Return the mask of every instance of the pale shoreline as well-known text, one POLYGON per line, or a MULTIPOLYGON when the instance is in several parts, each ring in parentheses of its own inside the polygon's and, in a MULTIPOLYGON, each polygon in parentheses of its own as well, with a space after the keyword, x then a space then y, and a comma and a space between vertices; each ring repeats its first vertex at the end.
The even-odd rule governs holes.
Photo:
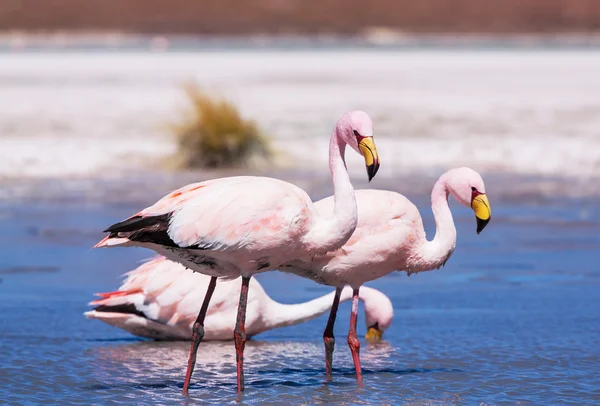
POLYGON ((310 35, 275 35, 271 34, 225 35, 155 34, 138 34, 121 31, 73 30, 49 30, 30 31, 16 30, 0 31, 0 51, 22 51, 89 50, 120 50, 143 49, 160 52, 175 50, 217 50, 226 49, 269 50, 288 49, 292 50, 307 49, 341 49, 348 48, 371 49, 412 49, 416 48, 431 49, 518 49, 531 50, 548 48, 553 49, 600 49, 600 32, 521 33, 501 34, 469 33, 451 33, 419 34, 386 28, 370 27, 355 35, 348 35, 329 33, 310 35))

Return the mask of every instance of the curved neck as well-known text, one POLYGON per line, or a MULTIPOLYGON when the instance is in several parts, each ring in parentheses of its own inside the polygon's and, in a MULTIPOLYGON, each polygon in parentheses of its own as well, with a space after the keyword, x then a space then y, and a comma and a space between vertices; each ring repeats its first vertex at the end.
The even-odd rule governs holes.
MULTIPOLYGON (((360 286, 359 299, 364 303, 365 319, 367 327, 371 326, 377 323, 385 322, 387 320, 391 321, 393 317, 393 306, 391 300, 383 293, 375 289, 364 286, 360 286)), ((390 325, 388 324, 381 327, 386 327, 390 325)))
MULTIPOLYGON (((296 325, 315 318, 330 311, 334 299, 335 291, 328 294, 304 303, 296 304, 282 304, 270 299, 263 311, 263 323, 261 331, 256 332, 255 334, 272 329, 282 327, 296 325)), ((352 289, 346 286, 342 291, 340 298, 340 302, 346 301, 352 298, 352 289)))
POLYGON ((334 189, 334 213, 321 213, 311 230, 305 236, 304 241, 309 250, 324 252, 336 250, 346 243, 356 228, 358 215, 355 195, 346 166, 344 156, 346 144, 341 137, 341 132, 347 130, 344 125, 338 123, 331 136, 329 150, 329 166, 332 177, 334 189))
POLYGON ((456 230, 448 203, 448 198, 449 192, 445 176, 442 176, 435 184, 431 195, 432 205, 432 210, 435 218, 436 232, 433 240, 424 242, 420 250, 420 259, 424 269, 435 269, 443 266, 453 252, 456 244, 456 230))

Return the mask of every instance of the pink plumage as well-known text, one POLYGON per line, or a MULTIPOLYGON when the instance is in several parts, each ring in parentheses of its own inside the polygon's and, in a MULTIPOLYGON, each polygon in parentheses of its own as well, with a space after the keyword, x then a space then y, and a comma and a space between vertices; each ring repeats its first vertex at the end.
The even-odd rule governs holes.
MULTIPOLYGON (((469 168, 457 168, 448 171, 441 176, 434 186, 431 197, 432 207, 436 225, 436 233, 432 240, 427 240, 421 216, 416 206, 404 196, 395 192, 380 190, 356 190, 358 213, 358 225, 352 236, 342 248, 314 258, 306 262, 298 260, 284 265, 281 270, 305 276, 309 273, 314 281, 331 286, 342 287, 346 284, 356 288, 368 281, 376 279, 395 271, 406 271, 410 274, 439 268, 444 265, 454 251, 456 243, 456 230, 448 203, 448 196, 452 194, 463 206, 472 207, 474 201, 473 190, 477 191, 479 196, 485 196, 485 186, 480 174, 469 168)), ((331 196, 315 203, 316 208, 325 212, 330 210, 334 203, 331 196)), ((487 202, 487 218, 478 218, 476 213, 477 221, 489 222, 491 210, 487 202)))

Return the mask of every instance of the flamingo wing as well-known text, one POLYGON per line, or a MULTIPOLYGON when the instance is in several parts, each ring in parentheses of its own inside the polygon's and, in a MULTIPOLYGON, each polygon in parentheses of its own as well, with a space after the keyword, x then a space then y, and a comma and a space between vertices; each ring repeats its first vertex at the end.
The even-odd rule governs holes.
POLYGON ((153 243, 166 246, 215 251, 236 251, 242 249, 255 250, 259 251, 278 247, 295 242, 306 229, 307 222, 310 218, 312 202, 305 192, 291 184, 271 178, 255 177, 234 177, 219 179, 188 185, 165 196, 152 206, 145 209, 128 219, 109 227, 106 231, 110 233, 109 238, 126 238, 132 241, 153 243))

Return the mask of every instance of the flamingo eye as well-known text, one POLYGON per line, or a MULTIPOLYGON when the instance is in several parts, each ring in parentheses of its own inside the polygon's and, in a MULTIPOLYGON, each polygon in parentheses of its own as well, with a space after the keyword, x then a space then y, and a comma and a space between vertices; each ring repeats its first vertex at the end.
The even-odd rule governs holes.
POLYGON ((357 130, 353 130, 354 135, 357 137, 361 136, 360 135, 358 131, 357 130))
POLYGON ((478 188, 472 187, 471 188, 472 191, 471 196, 472 200, 476 197, 482 194, 476 189, 478 188))

